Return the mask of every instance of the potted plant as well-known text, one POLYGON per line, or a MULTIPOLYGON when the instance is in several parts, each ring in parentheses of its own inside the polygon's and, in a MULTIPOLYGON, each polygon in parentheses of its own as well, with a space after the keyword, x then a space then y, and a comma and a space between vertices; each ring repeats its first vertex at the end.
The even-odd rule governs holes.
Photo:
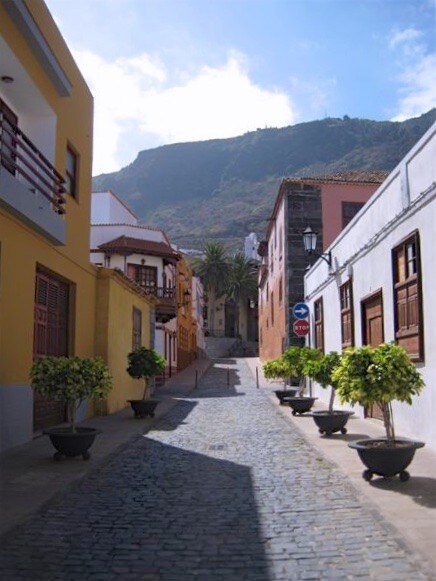
POLYGON ((127 371, 131 377, 139 379, 144 379, 144 387, 142 399, 132 400, 128 400, 134 412, 135 418, 143 418, 147 416, 154 417, 154 411, 159 401, 157 400, 147 399, 149 379, 162 372, 165 368, 166 363, 164 358, 158 352, 153 349, 149 349, 141 347, 128 354, 128 366, 127 371))
POLYGON ((318 383, 325 389, 330 385, 331 389, 328 410, 312 412, 312 416, 319 429, 320 434, 324 434, 328 436, 335 432, 339 431, 343 434, 347 433, 345 426, 350 416, 355 413, 351 411, 337 410, 333 409, 336 389, 336 383, 331 376, 334 370, 339 364, 342 356, 333 351, 324 355, 320 358, 307 361, 304 372, 312 379, 318 383))
POLYGON ((306 378, 304 372, 305 367, 308 361, 320 358, 322 355, 319 350, 305 346, 304 347, 292 346, 287 349, 281 357, 281 364, 286 371, 288 377, 299 380, 299 389, 297 395, 284 395, 282 398, 283 403, 288 404, 292 409, 292 415, 302 414, 310 410, 317 398, 304 396, 306 385, 306 378))
POLYGON ((96 435, 100 433, 98 429, 87 427, 77 427, 76 422, 76 413, 80 403, 86 399, 97 399, 105 396, 112 388, 112 379, 109 369, 101 358, 57 357, 50 356, 38 359, 33 363, 30 373, 32 387, 36 392, 44 397, 64 402, 66 406, 67 416, 70 426, 47 428, 42 432, 49 436, 53 446, 58 450, 54 455, 54 460, 61 460, 64 456, 71 457, 82 455, 85 461, 91 457, 88 451, 95 439, 96 435))
POLYGON ((283 389, 275 390, 275 393, 280 402, 280 406, 285 404, 283 398, 289 396, 295 396, 298 391, 298 388, 288 388, 287 381, 291 380, 289 367, 283 359, 283 355, 277 359, 268 361, 263 366, 263 373, 265 378, 272 379, 282 379, 284 383, 283 389))
POLYGON ((362 461, 368 467, 361 476, 368 481, 376 474, 385 477, 399 475, 402 481, 408 480, 410 474, 404 469, 410 464, 417 448, 423 447, 424 443, 396 437, 394 427, 392 409, 392 400, 412 404, 412 396, 419 394, 424 386, 423 380, 403 348, 393 342, 375 347, 367 346, 347 351, 340 363, 332 373, 332 377, 337 386, 336 391, 341 402, 358 403, 364 406, 379 405, 382 411, 386 437, 349 442, 349 446, 357 450, 362 461))

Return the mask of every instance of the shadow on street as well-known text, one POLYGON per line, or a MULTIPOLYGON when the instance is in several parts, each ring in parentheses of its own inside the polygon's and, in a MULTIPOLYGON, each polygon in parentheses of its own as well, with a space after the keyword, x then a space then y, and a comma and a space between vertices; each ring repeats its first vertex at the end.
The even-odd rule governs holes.
POLYGON ((32 519, 3 538, 0 547, 0 569, 14 572, 19 562, 19 573, 27 579, 92 579, 100 574, 110 579, 176 579, 182 581, 195 578, 212 580, 247 578, 258 581, 270 580, 262 542, 251 474, 249 467, 164 444, 144 436, 127 446, 124 451, 101 469, 93 472, 54 500, 32 519))

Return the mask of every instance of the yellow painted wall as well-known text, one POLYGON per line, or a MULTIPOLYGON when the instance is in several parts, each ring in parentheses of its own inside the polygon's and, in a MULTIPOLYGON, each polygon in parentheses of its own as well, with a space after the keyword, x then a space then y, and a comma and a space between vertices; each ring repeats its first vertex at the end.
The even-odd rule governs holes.
POLYGON ((112 413, 126 407, 126 399, 142 399, 143 387, 143 381, 131 378, 126 371, 127 365, 127 355, 132 349, 133 318, 132 313, 134 306, 142 312, 142 345, 150 349, 150 314, 151 300, 139 294, 123 276, 113 270, 101 268, 98 273, 96 301, 96 354, 104 358, 112 372, 114 388, 108 395, 105 412, 112 413))
POLYGON ((67 245, 55 247, 49 241, 5 210, 0 210, 0 242, 1 246, 0 287, 0 384, 27 384, 33 349, 34 298, 36 265, 40 265, 74 285, 76 290, 74 304, 75 319, 72 331, 71 355, 93 356, 94 347, 95 273, 89 262, 90 210, 92 150, 93 98, 83 78, 44 3, 40 0, 32 0, 25 3, 73 86, 72 96, 60 97, 23 37, 0 4, 0 32, 32 79, 57 117, 56 134, 55 167, 64 176, 67 141, 71 143, 80 155, 79 172, 79 195, 77 201, 68 196, 66 205, 67 245))
POLYGON ((56 134, 56 144, 54 166, 64 176, 67 142, 71 144, 80 156, 79 171, 79 193, 77 201, 68 196, 66 206, 68 227, 67 232, 67 243, 63 250, 64 254, 73 260, 87 265, 89 254, 90 203, 91 190, 92 160, 93 98, 69 50, 47 8, 43 0, 26 0, 26 4, 35 21, 55 55, 59 63, 73 86, 72 94, 68 97, 59 96, 49 78, 36 59, 30 48, 0 3, 0 32, 8 44, 38 88, 57 117, 56 134))
POLYGON ((28 384, 28 375, 33 356, 34 299, 35 293, 35 276, 37 265, 54 273, 75 286, 75 296, 72 300, 71 308, 75 315, 73 330, 71 355, 93 357, 94 349, 95 271, 90 264, 82 265, 67 259, 59 248, 52 246, 43 238, 4 211, 0 210, 0 358, 0 385, 28 384))

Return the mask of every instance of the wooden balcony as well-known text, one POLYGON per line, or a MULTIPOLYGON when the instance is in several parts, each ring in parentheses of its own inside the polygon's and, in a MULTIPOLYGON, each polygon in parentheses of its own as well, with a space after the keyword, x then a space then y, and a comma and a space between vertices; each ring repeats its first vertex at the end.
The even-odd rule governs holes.
POLYGON ((166 323, 177 315, 176 288, 168 288, 152 286, 147 285, 142 287, 146 294, 153 296, 157 299, 156 312, 156 322, 166 323))
POLYGON ((65 222, 62 217, 65 213, 64 180, 60 174, 24 133, 0 112, 0 202, 4 207, 47 237, 55 244, 65 244, 65 222))

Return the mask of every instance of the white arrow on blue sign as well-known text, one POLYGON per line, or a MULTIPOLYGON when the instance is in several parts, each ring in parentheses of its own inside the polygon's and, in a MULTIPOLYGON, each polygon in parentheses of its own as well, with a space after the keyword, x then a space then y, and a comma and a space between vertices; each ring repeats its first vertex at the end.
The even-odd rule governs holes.
POLYGON ((306 319, 309 315, 309 308, 307 304, 305 303, 295 303, 293 307, 293 314, 295 318, 300 319, 306 319))

